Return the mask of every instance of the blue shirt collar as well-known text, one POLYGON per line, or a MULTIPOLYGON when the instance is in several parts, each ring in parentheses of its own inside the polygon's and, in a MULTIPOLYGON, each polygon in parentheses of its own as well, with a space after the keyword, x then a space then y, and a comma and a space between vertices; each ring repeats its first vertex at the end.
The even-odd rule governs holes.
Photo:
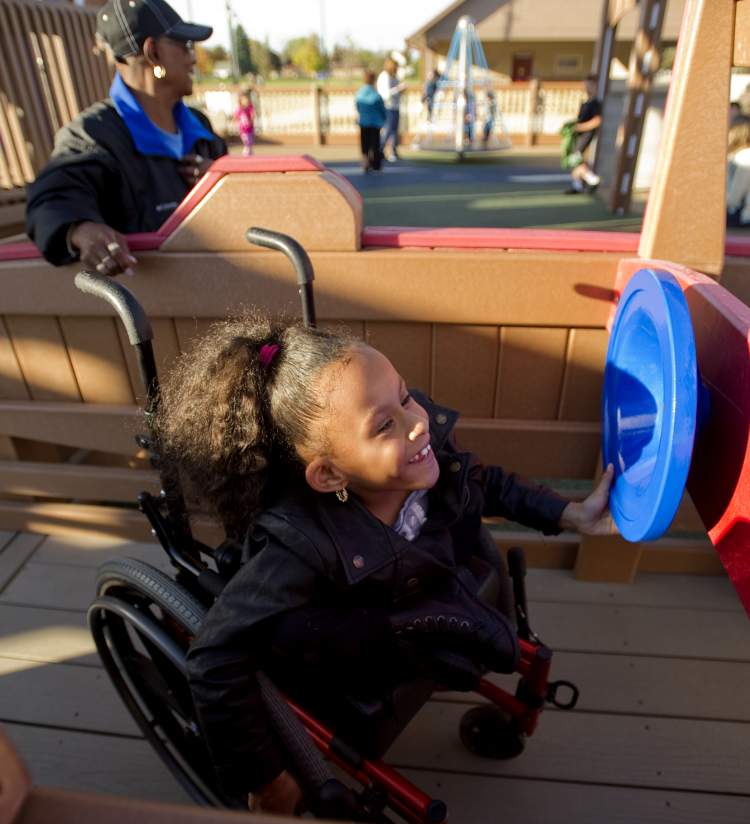
POLYGON ((215 136, 206 129, 181 100, 175 105, 173 112, 176 124, 182 135, 182 153, 177 155, 166 134, 151 121, 141 107, 135 96, 122 79, 119 73, 117 73, 110 89, 110 96, 117 111, 123 119, 133 139, 136 148, 141 154, 172 157, 178 159, 190 153, 198 139, 212 140, 215 136))

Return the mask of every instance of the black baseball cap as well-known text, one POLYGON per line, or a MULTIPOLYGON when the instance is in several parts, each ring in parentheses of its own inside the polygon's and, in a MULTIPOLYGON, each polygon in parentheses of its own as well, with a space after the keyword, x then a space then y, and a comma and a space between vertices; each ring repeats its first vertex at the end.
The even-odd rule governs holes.
POLYGON ((146 38, 164 36, 184 42, 191 41, 199 42, 208 39, 213 33, 212 27, 184 21, 174 9, 163 0, 108 0, 97 14, 97 34, 110 46, 116 58, 123 58, 139 54, 146 38))

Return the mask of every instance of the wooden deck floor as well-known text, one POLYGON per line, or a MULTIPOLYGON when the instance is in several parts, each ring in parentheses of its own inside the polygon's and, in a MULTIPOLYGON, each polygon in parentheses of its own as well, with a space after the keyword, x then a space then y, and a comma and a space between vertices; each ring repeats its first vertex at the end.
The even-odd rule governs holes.
MULTIPOLYGON (((530 570, 528 583, 533 627, 555 651, 553 677, 572 679, 581 687, 581 702, 574 712, 547 711, 521 758, 508 762, 491 762, 469 755, 458 742, 457 727, 468 697, 446 693, 426 706, 395 745, 388 760, 449 805, 452 821, 461 824, 604 824, 722 824, 750 822, 750 624, 726 578, 642 575, 633 586, 578 583, 567 571, 530 570)), ((141 738, 100 667, 82 615, 93 593, 94 569, 105 559, 119 554, 139 557, 166 568, 161 551, 154 545, 111 542, 97 538, 53 538, 0 532, 0 722, 28 765, 36 784, 167 801, 185 801, 184 794, 141 738)))

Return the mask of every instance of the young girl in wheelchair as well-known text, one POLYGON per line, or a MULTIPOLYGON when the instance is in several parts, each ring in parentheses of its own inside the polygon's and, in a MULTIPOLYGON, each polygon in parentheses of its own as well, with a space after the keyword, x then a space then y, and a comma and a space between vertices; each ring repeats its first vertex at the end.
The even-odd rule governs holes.
MULTIPOLYGON (((303 796, 265 712, 255 671, 278 672, 284 688, 330 697, 351 693, 363 699, 385 695, 397 684, 424 677, 448 688, 471 689, 484 671, 513 672, 519 650, 507 591, 488 606, 478 592, 484 562, 480 548, 481 516, 503 516, 552 535, 568 527, 590 534, 611 531, 607 506, 611 467, 586 501, 570 503, 544 487, 531 485, 497 467, 486 467, 454 444, 453 430, 458 414, 409 389, 387 357, 354 337, 274 321, 258 314, 217 324, 180 363, 163 386, 157 428, 163 461, 171 462, 223 522, 228 535, 243 543, 242 564, 214 603, 188 653, 189 682, 202 731, 221 782, 232 795, 255 798, 256 808, 291 814, 303 796)), ((504 574, 499 554, 488 559, 504 574)))

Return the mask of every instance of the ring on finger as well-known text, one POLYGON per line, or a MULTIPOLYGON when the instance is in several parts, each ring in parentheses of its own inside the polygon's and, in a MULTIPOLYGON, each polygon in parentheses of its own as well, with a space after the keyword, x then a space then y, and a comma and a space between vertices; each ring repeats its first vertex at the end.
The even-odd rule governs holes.
MULTIPOLYGON (((119 243, 115 241, 111 241, 106 247, 109 252, 113 254, 120 251, 121 247, 119 243)), ((103 258, 104 261, 107 258, 103 258)))

